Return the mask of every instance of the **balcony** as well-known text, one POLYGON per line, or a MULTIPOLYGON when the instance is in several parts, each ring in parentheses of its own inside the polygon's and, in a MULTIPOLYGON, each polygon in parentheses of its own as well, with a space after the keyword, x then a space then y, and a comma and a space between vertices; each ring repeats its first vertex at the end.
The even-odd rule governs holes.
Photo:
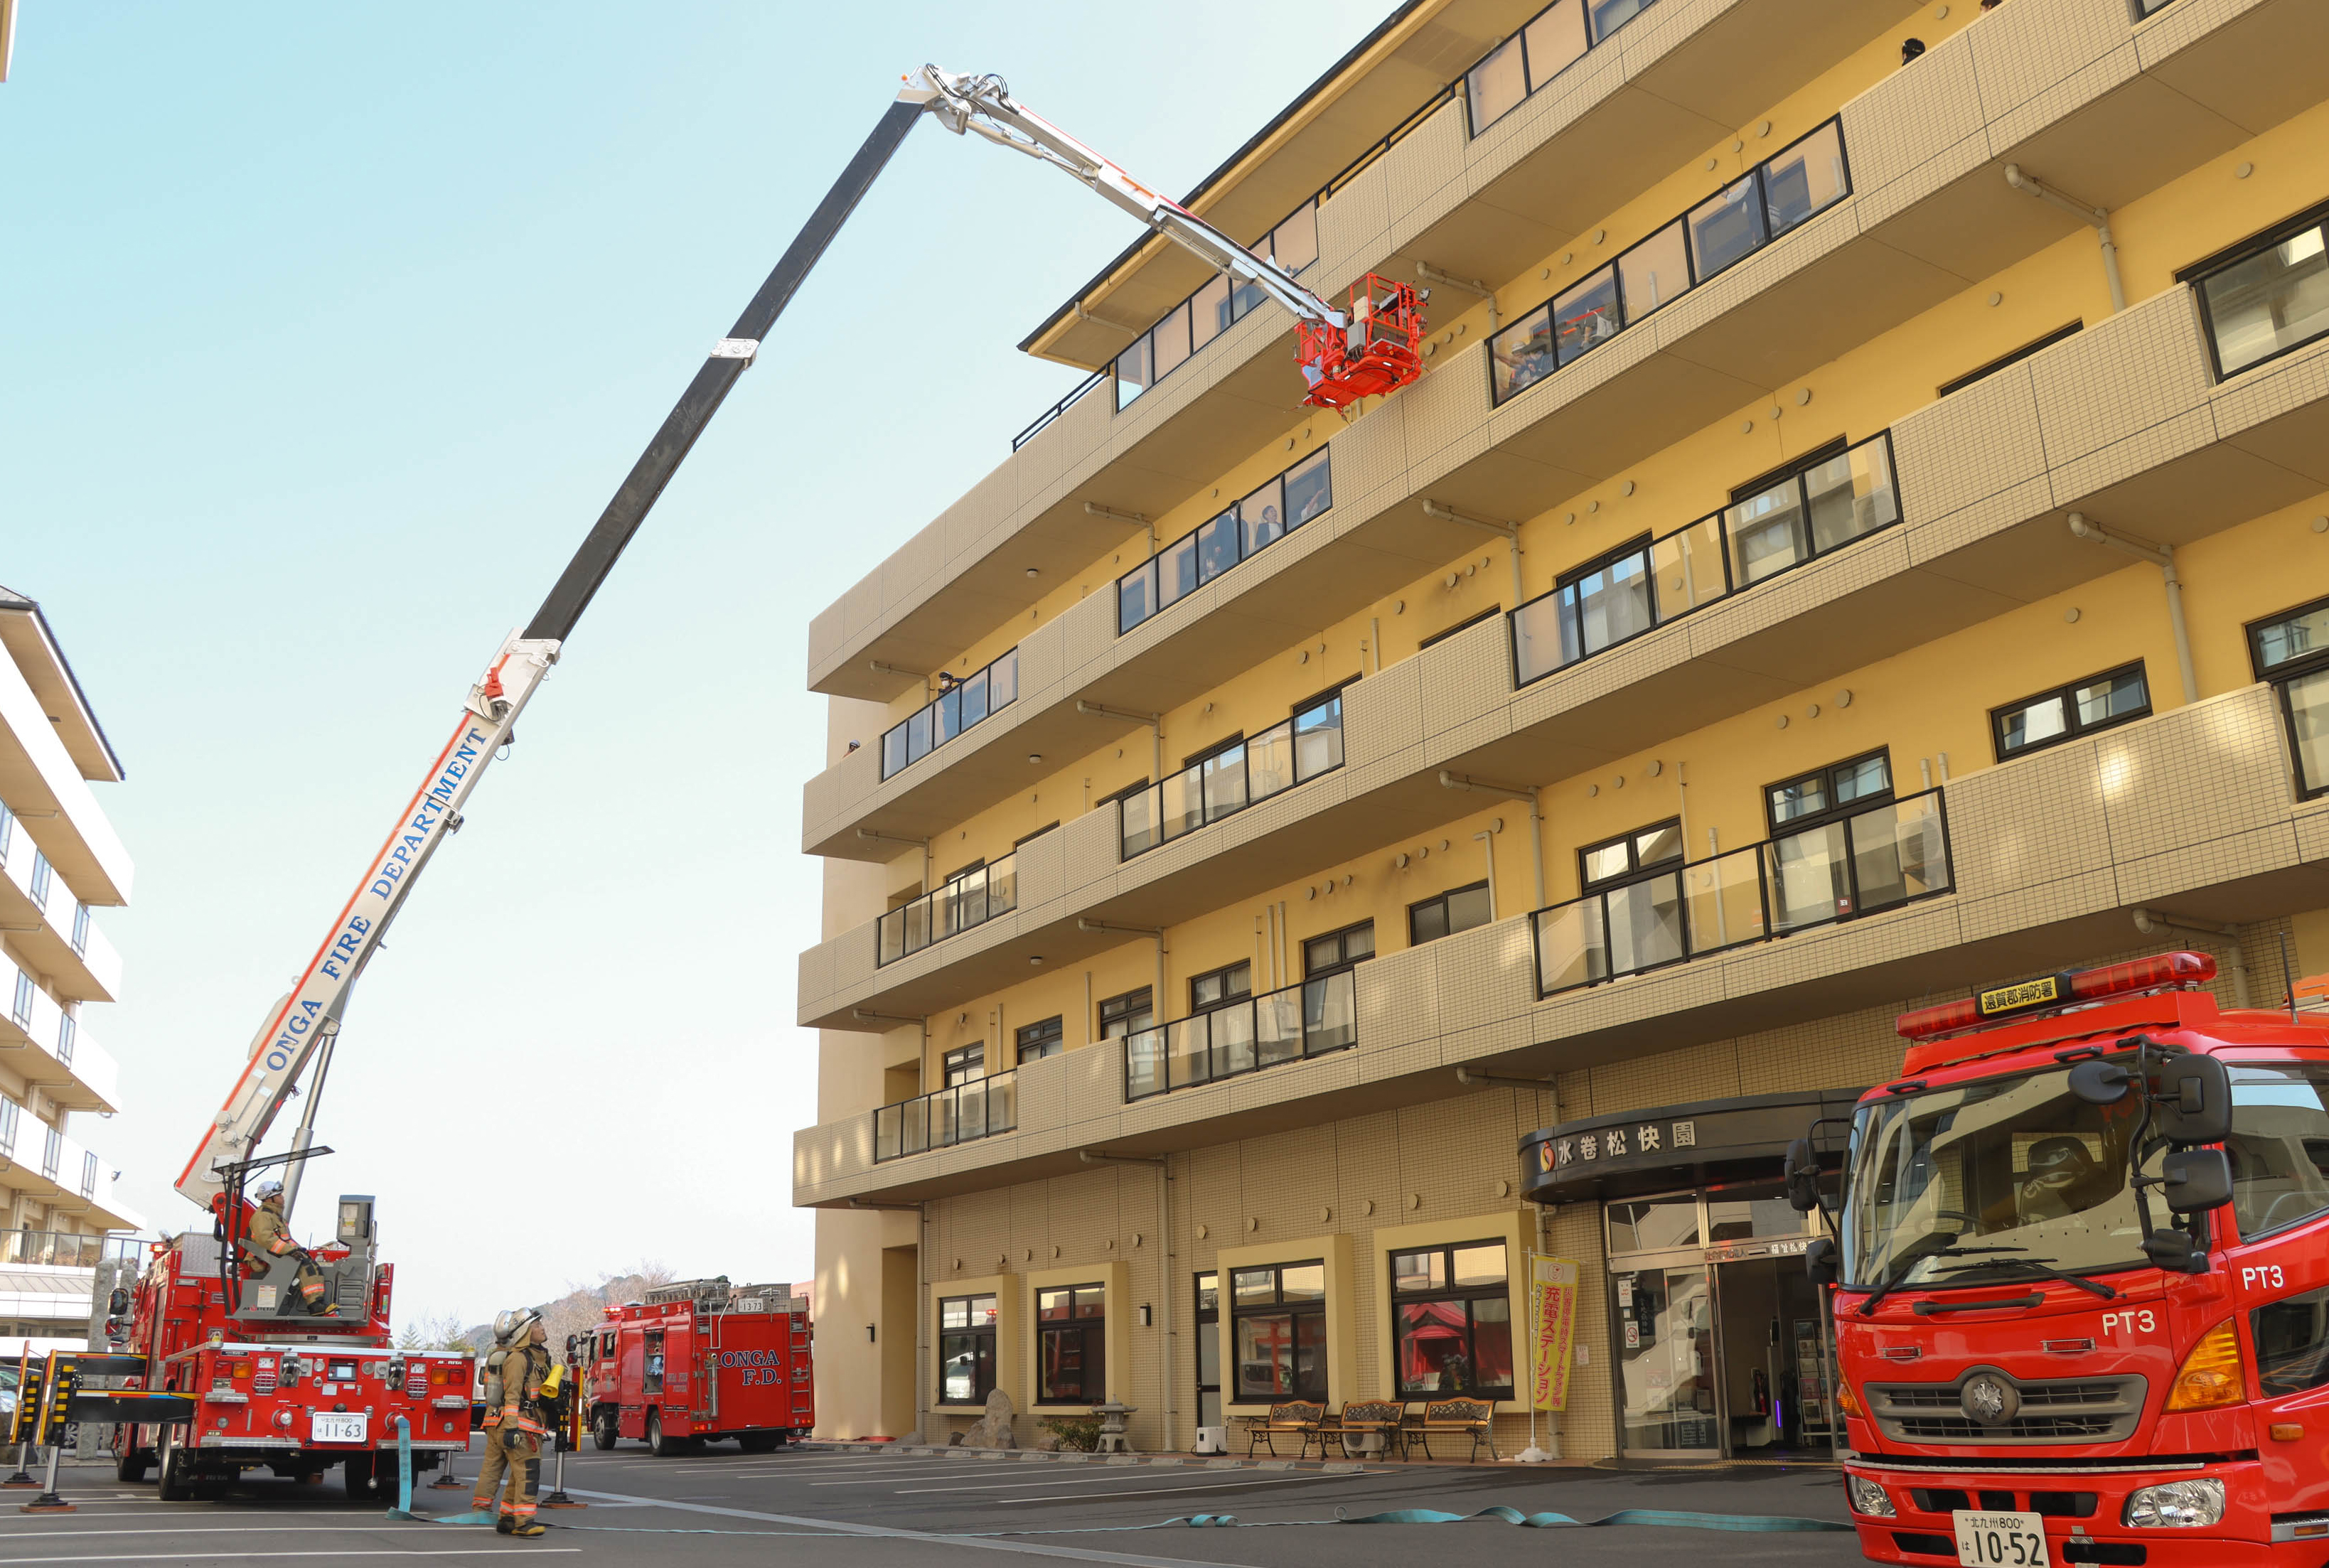
POLYGON ((12 962, 0 956, 0 995, 5 995, 5 1014, 0 1014, 0 1059, 67 1110, 108 1112, 118 1110, 118 1065, 75 1016, 68 1013, 12 962))
POLYGON ((1016 1130, 1014 1068, 878 1108, 872 1114, 873 1158, 877 1162, 895 1160, 1016 1130))
POLYGON ((881 778, 885 781, 1015 700, 1017 693, 1018 650, 1014 648, 967 677, 951 681, 940 695, 883 734, 881 746, 881 778))
POLYGON ((1943 792, 1937 788, 1900 801, 1890 801, 1827 822, 1552 906, 1532 915, 1539 996, 1546 997, 1876 914, 1952 890, 1943 792))
POLYGON ((147 1244, 134 1237, 53 1232, 0 1231, 0 1267, 33 1267, 89 1270, 108 1260, 134 1260, 142 1256, 147 1244))
POLYGON ((143 1219, 115 1199, 117 1176, 98 1154, 62 1131, 41 1122, 14 1100, 0 1098, 0 1159, 9 1162, 0 1169, 0 1186, 29 1192, 34 1200, 59 1211, 86 1216, 92 1225, 104 1229, 137 1229, 143 1219))
POLYGON ((1210 1011, 1129 1035, 1124 1041, 1123 1094, 1126 1103, 1224 1080, 1352 1047, 1357 1040, 1354 972, 1348 970, 1230 1003, 1210 1011))
POLYGON ((90 907, 78 901, 41 850, 20 827, 0 817, 0 927, 21 955, 59 990, 77 1000, 113 1000, 120 981, 120 958, 94 925, 90 907))
POLYGON ((37 845, 69 885, 102 906, 127 903, 132 885, 132 861, 90 787, 89 779, 115 777, 114 763, 38 617, 0 608, 0 838, 14 838, 27 857, 37 845), (63 724, 52 722, 50 715, 65 716, 63 724), (39 687, 27 683, 27 667, 39 687), (9 824, 11 808, 18 820, 9 824))
POLYGON ((919 953, 929 946, 1016 909, 1015 856, 1006 856, 997 861, 966 871, 939 887, 885 914, 879 922, 877 963, 888 964, 919 953))
POLYGON ((1167 779, 1117 802, 1119 854, 1127 860, 1344 765, 1342 700, 1339 693, 1257 735, 1229 746, 1167 779))

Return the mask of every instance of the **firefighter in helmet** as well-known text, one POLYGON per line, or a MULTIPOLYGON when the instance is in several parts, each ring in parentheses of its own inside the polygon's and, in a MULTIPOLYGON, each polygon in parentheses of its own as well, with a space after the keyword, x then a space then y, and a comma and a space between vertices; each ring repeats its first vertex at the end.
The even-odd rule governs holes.
POLYGON ((494 1506, 497 1482, 502 1482, 496 1531, 531 1539, 547 1532, 535 1517, 542 1437, 545 1430, 540 1420, 542 1386, 552 1367, 545 1328, 538 1312, 520 1309, 500 1314, 495 1325, 496 1348, 487 1357, 485 1394, 486 1451, 473 1497, 473 1509, 482 1513, 494 1506))
POLYGON ((293 1291, 284 1292, 280 1310, 289 1311, 295 1295, 310 1316, 337 1316, 336 1307, 328 1299, 328 1285, 312 1256, 297 1244, 289 1230, 283 1213, 284 1193, 280 1181, 266 1181, 256 1189, 259 1205, 238 1244, 243 1256, 246 1277, 256 1279, 271 1277, 277 1261, 289 1255, 297 1263, 293 1291))

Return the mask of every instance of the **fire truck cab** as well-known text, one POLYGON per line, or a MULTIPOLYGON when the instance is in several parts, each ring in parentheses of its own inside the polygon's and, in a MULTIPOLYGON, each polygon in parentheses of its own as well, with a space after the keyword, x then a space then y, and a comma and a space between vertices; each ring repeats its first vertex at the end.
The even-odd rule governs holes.
POLYGON ((788 1439, 805 1439, 815 1423, 808 1301, 783 1283, 731 1287, 725 1276, 672 1284, 648 1291, 646 1300, 615 1308, 575 1347, 587 1380, 589 1425, 596 1448, 611 1450, 622 1437, 643 1441, 660 1457, 733 1437, 747 1452, 769 1451, 788 1439))
MULTIPOLYGON (((1910 1046, 1900 1078, 1868 1091, 1853 1117, 1836 1239, 1812 1244, 1814 1279, 1830 1284, 1848 1440, 1846 1488, 1864 1554, 1874 1562, 2012 1568, 2065 1563, 2317 1568, 2329 1560, 2329 1012, 2218 1009, 2207 954, 2178 953, 2014 983, 1900 1018, 1910 1046)), ((1819 1201, 1807 1140, 1789 1158, 1790 1198, 1806 1211, 1819 1201)))

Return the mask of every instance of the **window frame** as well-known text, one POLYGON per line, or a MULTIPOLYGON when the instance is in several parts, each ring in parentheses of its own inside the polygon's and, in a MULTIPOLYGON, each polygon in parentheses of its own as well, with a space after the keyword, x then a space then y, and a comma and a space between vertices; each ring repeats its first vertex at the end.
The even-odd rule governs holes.
POLYGON ((1303 980, 1306 981, 1350 971, 1377 955, 1373 929, 1375 922, 1371 918, 1301 939, 1304 965, 1303 980), (1334 940, 1342 956, 1332 963, 1313 969, 1311 960, 1313 944, 1334 940), (1368 950, 1355 957, 1350 956, 1347 938, 1362 930, 1367 932, 1368 950))
POLYGON ((1394 1398, 1411 1400, 1459 1396, 1507 1402, 1517 1398, 1523 1346, 1511 1310, 1513 1271, 1513 1249, 1509 1237, 1495 1235, 1474 1240, 1386 1249, 1384 1255, 1392 1351, 1391 1376, 1394 1398), (1454 1390, 1409 1392, 1400 1376, 1400 1356, 1407 1338, 1400 1307, 1459 1301, 1466 1304, 1464 1337, 1466 1368, 1476 1369, 1476 1322, 1470 1304, 1481 1299, 1495 1299, 1505 1306, 1506 1357, 1511 1381, 1501 1385, 1478 1385, 1467 1370, 1466 1386, 1454 1390), (1455 1285, 1454 1254, 1457 1252, 1491 1245, 1500 1248, 1505 1260, 1503 1279, 1494 1285, 1455 1285), (1401 1291, 1398 1287, 1398 1258, 1438 1253, 1447 1284, 1416 1291, 1401 1291))
POLYGON ((1096 1016, 1098 1026, 1098 1038, 1103 1039, 1117 1038, 1157 1028, 1153 987, 1144 985, 1100 1000, 1098 1004, 1096 1016), (1137 1029, 1127 1027, 1118 1034, 1110 1032, 1111 1008, 1117 1009, 1114 1021, 1124 1022, 1138 1012, 1146 1012, 1150 1021, 1137 1029), (1140 1000, 1139 1007, 1131 1005, 1136 998, 1140 1000))
MULTIPOLYGON (((1489 891, 1489 878, 1483 878, 1473 882, 1446 889, 1438 895, 1409 904, 1407 907, 1410 946, 1413 947, 1478 928, 1478 925, 1469 925, 1457 929, 1446 920, 1447 901, 1457 895, 1476 891, 1489 891), (1438 936, 1419 939, 1416 934, 1415 919, 1417 911, 1434 905, 1441 906, 1443 921, 1450 926, 1438 936)), ((1495 923, 1492 900, 1489 920, 1479 924, 1484 925, 1495 923)))
POLYGON ((1988 717, 1994 759, 2001 764, 2153 715, 2154 710, 2145 660, 2138 659, 1989 709, 1988 717), (2112 717, 2093 724, 2083 723, 2079 718, 2076 693, 2082 689, 2133 673, 2143 681, 2144 699, 2139 710, 2112 717), (2003 720, 2008 715, 2022 712, 2051 698, 2063 703, 2064 728, 2060 732, 2009 750, 2005 747, 2003 720))
POLYGON ((999 1321, 999 1293, 989 1291, 961 1296, 940 1298, 937 1305, 938 1366, 937 1404, 955 1408, 982 1408, 996 1385, 999 1321), (948 1340, 969 1341, 973 1357, 972 1394, 966 1398, 950 1397, 947 1392, 948 1340), (965 1323, 949 1327, 946 1322, 947 1309, 958 1303, 965 1307, 965 1323), (978 1303, 986 1302, 985 1323, 976 1321, 978 1303), (977 1355, 976 1347, 983 1343, 985 1348, 983 1357, 977 1355))
POLYGON ((2265 629, 2318 612, 2329 611, 2329 596, 2307 601, 2245 624, 2244 631, 2256 679, 2271 685, 2280 714, 2299 800, 2311 800, 2329 793, 2329 775, 2316 782, 2306 776, 2305 754, 2297 728, 2292 690, 2296 683, 2329 673, 2329 639, 2320 647, 2295 656, 2277 665, 2266 664, 2261 638, 2265 629))
POLYGON ((1071 1284, 1038 1286, 1034 1291, 1035 1364, 1033 1370, 1033 1404, 1039 1406, 1083 1406, 1107 1403, 1107 1308, 1105 1282, 1087 1282, 1071 1284), (1059 1396, 1049 1385, 1049 1339, 1080 1338, 1085 1376, 1083 1392, 1072 1397, 1059 1396), (1063 1294, 1070 1298, 1069 1316, 1063 1319, 1047 1319, 1043 1315, 1043 1298, 1063 1294), (1081 1310, 1087 1293, 1098 1300, 1099 1310, 1089 1314, 1081 1310))
POLYGON ((1419 653, 1431 647, 1447 641, 1479 624, 1503 613, 1503 607, 1499 603, 1419 640, 1417 650, 1419 653))
POLYGON ((951 1089, 986 1077, 984 1040, 946 1051, 941 1057, 941 1089, 951 1089), (957 1077, 957 1071, 965 1075, 957 1077))
POLYGON ((1671 874, 1681 868, 1688 859, 1687 846, 1682 840, 1682 820, 1677 814, 1577 849, 1579 893, 1592 894, 1671 874), (1676 850, 1672 857, 1645 864, 1640 858, 1638 840, 1644 837, 1670 829, 1675 833, 1676 850), (1589 859, 1595 853, 1624 844, 1627 851, 1628 869, 1598 878, 1589 875, 1589 859))
POLYGON ((1251 1000, 1253 996, 1253 960, 1240 959, 1188 977, 1189 1010, 1186 1016, 1195 1017, 1251 1000), (1222 981, 1222 991, 1211 1001, 1198 1000, 1198 987, 1208 981, 1222 981), (1228 981, 1241 970, 1243 973, 1243 989, 1233 991, 1228 989, 1228 981))
POLYGON ((1331 1290, 1332 1272, 1324 1257, 1239 1265, 1220 1270, 1227 1278, 1224 1287, 1229 1333, 1223 1358, 1225 1404, 1260 1404, 1302 1399, 1325 1402, 1331 1383, 1331 1345, 1326 1311, 1326 1291, 1331 1290), (1242 1386, 1241 1366, 1238 1357, 1238 1330, 1242 1319, 1278 1317, 1288 1319, 1288 1340, 1295 1352, 1291 1364, 1296 1376, 1294 1387, 1288 1392, 1249 1394, 1242 1386), (1315 1315, 1318 1321, 1316 1386, 1314 1391, 1300 1385, 1299 1317, 1315 1315), (1322 1290, 1317 1300, 1287 1300, 1283 1275, 1289 1269, 1314 1268, 1321 1270, 1322 1290), (1242 1305, 1236 1299, 1236 1276, 1267 1271, 1272 1272, 1274 1300, 1242 1305))
POLYGON ((1979 383, 2084 331, 2083 318, 2079 318, 1973 369, 1937 388, 1935 397, 1938 400, 1979 383))
POLYGON ((1899 797, 1899 778, 1890 761, 1889 744, 1775 780, 1762 786, 1761 797, 1768 828, 1767 841, 1776 842, 1899 797), (1821 777, 1828 803, 1816 812, 1782 821, 1773 814, 1772 792, 1815 776, 1821 777), (1857 797, 1847 803, 1837 800, 1834 783, 1838 773, 1880 756, 1884 761, 1887 784, 1881 793, 1857 797))
POLYGON ((1017 1027, 1014 1031, 1014 1065, 1023 1066, 1032 1061, 1046 1059, 1064 1053, 1064 1015, 1055 1015, 1049 1019, 1017 1027), (1032 1055, 1028 1054, 1031 1044, 1039 1047, 1032 1055))
POLYGON ((2290 353, 2321 341, 2328 331, 2282 347, 2229 373, 2223 369, 2216 330, 2204 282, 2290 239, 2308 229, 2323 230, 2324 249, 2329 249, 2329 202, 2324 202, 2279 221, 2175 272, 2174 280, 2191 289, 2198 306, 2214 380, 2218 385, 2238 375, 2245 375, 2290 353))

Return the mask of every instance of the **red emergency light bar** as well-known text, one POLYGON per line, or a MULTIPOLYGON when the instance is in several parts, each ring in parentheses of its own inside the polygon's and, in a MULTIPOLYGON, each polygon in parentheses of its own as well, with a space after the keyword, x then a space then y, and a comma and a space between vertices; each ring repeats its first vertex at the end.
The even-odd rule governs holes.
POLYGON ((1974 1028, 1996 1019, 2015 1018, 2166 989, 2197 986, 2212 980, 2218 972, 2215 958, 2206 953, 2183 950, 2152 957, 2051 975, 1980 991, 1966 999, 1903 1013, 1897 1019, 1896 1032, 1909 1040, 1926 1040, 1974 1028))

